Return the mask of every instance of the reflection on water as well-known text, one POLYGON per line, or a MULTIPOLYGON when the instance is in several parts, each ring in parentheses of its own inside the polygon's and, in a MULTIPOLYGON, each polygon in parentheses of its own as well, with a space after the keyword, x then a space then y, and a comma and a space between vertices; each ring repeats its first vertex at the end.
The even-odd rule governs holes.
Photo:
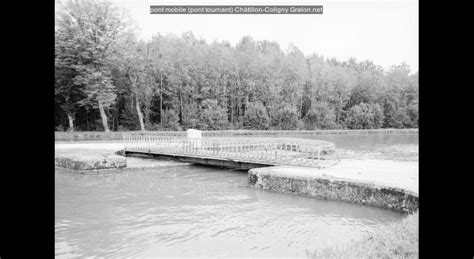
MULTIPOLYGON (((385 224, 403 218, 401 214, 386 210, 339 202, 325 201, 292 195, 274 193, 248 188, 246 172, 195 166, 182 166, 136 171, 110 171, 106 173, 85 175, 58 169, 55 173, 56 223, 55 227, 56 253, 57 257, 84 257, 88 256, 109 257, 186 256, 284 256, 305 256, 307 251, 333 244, 339 245, 355 240, 385 224)), ((336 143, 339 148, 355 154, 377 154, 388 159, 411 159, 415 157, 407 146, 414 145, 411 151, 417 155, 417 140, 388 141, 384 138, 380 141, 354 140, 350 143, 344 141, 325 139, 336 143), (360 142, 367 146, 361 147, 360 142)))

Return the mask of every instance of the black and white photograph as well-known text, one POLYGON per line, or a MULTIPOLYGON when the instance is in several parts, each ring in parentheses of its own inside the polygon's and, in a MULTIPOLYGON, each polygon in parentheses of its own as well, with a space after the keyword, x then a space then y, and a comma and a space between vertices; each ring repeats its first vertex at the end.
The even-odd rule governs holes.
POLYGON ((241 1, 167 0, 54 0, 54 257, 62 258, 419 258, 419 0, 241 1))

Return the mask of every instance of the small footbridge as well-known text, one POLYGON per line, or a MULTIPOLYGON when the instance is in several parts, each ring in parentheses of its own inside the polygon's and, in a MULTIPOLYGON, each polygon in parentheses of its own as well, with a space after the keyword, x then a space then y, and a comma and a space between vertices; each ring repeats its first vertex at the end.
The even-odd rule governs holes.
POLYGON ((301 166, 317 168, 324 168, 332 166, 339 162, 336 149, 334 144, 330 142, 318 140, 293 138, 271 138, 249 137, 231 137, 191 138, 184 136, 141 134, 123 134, 124 148, 125 156, 132 156, 147 157, 184 162, 226 167, 240 169, 247 169, 270 166, 283 165, 301 166))

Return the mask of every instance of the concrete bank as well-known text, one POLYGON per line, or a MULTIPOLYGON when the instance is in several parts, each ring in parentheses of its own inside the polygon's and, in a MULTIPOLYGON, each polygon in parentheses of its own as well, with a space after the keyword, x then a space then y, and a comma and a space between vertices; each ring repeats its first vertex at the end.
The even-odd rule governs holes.
MULTIPOLYGON (((370 161, 346 161, 333 167, 319 170, 310 168, 282 166, 249 169, 248 182, 250 187, 271 191, 301 195, 322 199, 342 201, 378 207, 404 212, 411 212, 418 209, 418 172, 416 163, 392 162, 400 165, 384 166, 375 161, 371 165, 370 161)), ((381 163, 391 163, 391 161, 385 161, 381 163)))
POLYGON ((163 161, 130 157, 125 157, 118 152, 117 151, 123 150, 123 143, 71 143, 69 144, 55 144, 55 163, 58 168, 63 168, 75 171, 81 173, 85 173, 103 171, 109 171, 115 169, 140 170, 145 169, 184 166, 188 166, 188 164, 179 163, 170 161, 163 161))
POLYGON ((112 169, 125 168, 127 165, 127 159, 121 156, 110 154, 111 155, 97 156, 77 156, 59 155, 55 156, 55 164, 56 166, 74 170, 91 170, 112 169))

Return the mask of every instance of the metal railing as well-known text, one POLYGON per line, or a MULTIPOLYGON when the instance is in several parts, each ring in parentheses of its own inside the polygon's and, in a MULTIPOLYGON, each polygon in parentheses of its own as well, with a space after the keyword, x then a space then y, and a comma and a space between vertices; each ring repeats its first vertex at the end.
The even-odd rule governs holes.
POLYGON ((123 135, 124 145, 125 151, 136 151, 144 153, 150 153, 170 155, 177 155, 195 157, 215 158, 228 159, 245 162, 273 164, 276 165, 287 165, 308 166, 320 168, 328 167, 337 164, 339 160, 335 146, 331 143, 327 142, 319 143, 313 143, 309 140, 304 143, 297 143, 291 140, 279 139, 225 138, 204 138, 194 139, 172 136, 140 135, 123 135))

